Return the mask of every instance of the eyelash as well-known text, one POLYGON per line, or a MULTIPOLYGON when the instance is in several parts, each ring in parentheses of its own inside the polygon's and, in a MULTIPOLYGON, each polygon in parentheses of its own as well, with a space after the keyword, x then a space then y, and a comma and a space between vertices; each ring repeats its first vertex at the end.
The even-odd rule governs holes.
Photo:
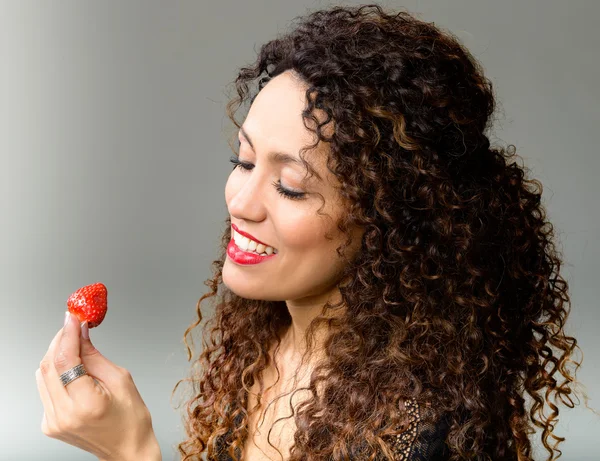
MULTIPOLYGON (((294 200, 300 200, 305 198, 306 193, 302 192, 291 191, 283 188, 280 181, 278 181, 273 183, 273 185, 280 194, 285 197, 294 200)), ((240 161, 237 157, 233 156, 230 158, 230 162, 234 165, 233 169, 235 170, 237 167, 241 167, 242 171, 251 171, 254 166, 252 164, 240 161)))

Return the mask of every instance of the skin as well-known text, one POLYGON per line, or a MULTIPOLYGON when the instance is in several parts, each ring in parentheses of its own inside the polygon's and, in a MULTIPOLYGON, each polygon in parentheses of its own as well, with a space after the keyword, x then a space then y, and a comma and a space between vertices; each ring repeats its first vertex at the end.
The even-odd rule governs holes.
MULTIPOLYGON (((223 281, 236 294, 250 299, 285 300, 293 324, 282 338, 281 352, 276 359, 282 373, 277 386, 274 370, 265 370, 265 402, 287 390, 295 383, 304 386, 312 368, 306 365, 298 374, 305 330, 327 300, 340 300, 336 286, 343 263, 335 251, 345 238, 337 231, 336 222, 344 211, 337 189, 337 183, 325 166, 328 150, 322 143, 306 157, 322 179, 313 178, 304 184, 305 172, 302 165, 274 163, 267 159, 271 151, 286 151, 299 159, 299 149, 312 141, 312 133, 303 125, 302 114, 305 86, 290 73, 284 73, 271 81, 254 101, 244 126, 255 148, 242 137, 240 159, 255 166, 250 172, 237 168, 230 175, 224 192, 232 223, 279 250, 275 258, 255 266, 240 266, 227 258, 223 270, 223 281), (294 200, 281 196, 272 183, 280 180, 284 188, 307 193, 303 200, 294 200), (322 203, 318 193, 325 199, 324 215, 316 214, 322 203)), ((105 358, 92 344, 87 333, 82 337, 78 320, 72 315, 53 339, 35 374, 39 393, 44 409, 42 432, 49 437, 57 439, 93 454, 103 461, 124 461, 138 459, 161 460, 161 454, 153 429, 150 415, 128 371, 105 358), (82 362, 88 373, 64 387, 58 378, 62 373, 82 362)), ((268 448, 267 431, 263 431, 256 440, 261 448, 248 444, 245 451, 245 459, 262 460, 266 448, 272 460, 278 453, 268 448)), ((275 431, 276 446, 287 454, 295 430, 293 421, 275 431)), ((271 427, 273 420, 281 416, 281 408, 289 409, 289 402, 295 406, 303 399, 300 393, 292 400, 275 405, 258 426, 271 427)), ((356 254, 360 245, 360 229, 354 229, 356 236, 349 255, 356 254)), ((256 417, 249 422, 253 429, 258 423, 256 417)), ((317 345, 327 332, 317 334, 317 345)), ((255 400, 250 397, 249 408, 253 407, 255 400)))
MULTIPOLYGON (((293 418, 274 422, 290 416, 290 405, 295 407, 309 396, 305 390, 288 395, 293 389, 307 386, 314 366, 322 355, 320 349, 328 333, 322 328, 316 332, 314 350, 307 362, 301 362, 307 346, 304 341, 305 331, 327 301, 339 302, 340 294, 336 286, 345 263, 335 250, 347 238, 337 228, 337 220, 346 212, 339 193, 339 183, 326 166, 329 146, 321 142, 314 149, 303 154, 319 176, 309 178, 303 164, 274 162, 270 155, 275 152, 284 152, 300 160, 300 149, 315 142, 314 134, 306 128, 301 114, 306 104, 305 98, 306 84, 289 70, 272 79, 256 97, 243 124, 244 131, 250 139, 238 132, 240 143, 239 159, 249 170, 239 166, 230 173, 225 189, 225 197, 232 224, 278 250, 276 257, 252 266, 238 265, 227 256, 223 269, 223 283, 237 295, 250 299, 285 301, 292 320, 291 325, 281 336, 280 350, 275 357, 273 346, 269 353, 277 365, 280 374, 270 365, 262 374, 265 386, 257 412, 251 412, 249 422, 251 443, 245 443, 242 459, 263 460, 280 459, 280 453, 287 458, 296 428, 293 418), (278 181, 284 189, 306 193, 300 201, 281 196, 275 186, 278 181)), ((359 252, 362 233, 361 229, 353 228, 353 245, 346 251, 350 260, 359 252)), ((248 409, 255 408, 259 388, 257 382, 250 391, 248 409)), ((316 112, 317 117, 323 121, 324 113, 316 112)), ((331 126, 326 126, 326 134, 330 135, 331 126)))
POLYGON ((59 330, 52 341, 35 374, 39 394, 44 408, 41 429, 45 436, 60 440, 95 455, 101 461, 132 461, 142 459, 157 461, 162 459, 160 448, 154 433, 150 414, 135 385, 129 372, 106 359, 93 345, 89 338, 86 322, 81 325, 75 315, 65 318, 64 327, 59 330), (59 375, 82 363, 88 373, 63 386, 59 375))
MULTIPOLYGON (((314 142, 314 135, 306 128, 301 114, 306 104, 305 97, 306 85, 291 72, 287 71, 272 79, 262 90, 253 102, 243 126, 252 143, 239 132, 240 147, 239 160, 254 167, 250 171, 237 167, 230 173, 225 190, 225 197, 231 220, 237 227, 279 250, 276 257, 252 266, 240 266, 227 257, 223 269, 223 282, 235 293, 243 298, 269 300, 285 300, 293 324, 283 337, 281 349, 288 360, 295 361, 305 348, 303 340, 306 329, 328 299, 339 301, 339 291, 336 287, 344 262, 335 251, 345 238, 337 228, 336 223, 344 211, 337 188, 339 184, 325 166, 329 147, 322 142, 304 156, 322 179, 313 176, 303 185, 307 172, 302 164, 274 162, 269 155, 274 152, 285 152, 300 160, 300 149, 314 142), (307 194, 300 201, 281 196, 272 183, 279 182, 286 189, 307 194), (316 214, 322 203, 318 193, 325 199, 324 216, 316 214)), ((351 256, 360 248, 360 229, 354 229, 355 233, 351 256)))

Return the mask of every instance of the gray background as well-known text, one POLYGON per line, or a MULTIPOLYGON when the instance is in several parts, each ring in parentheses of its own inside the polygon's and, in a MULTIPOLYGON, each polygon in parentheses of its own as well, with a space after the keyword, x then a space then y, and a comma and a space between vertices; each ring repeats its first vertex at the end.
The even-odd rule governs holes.
MULTIPOLYGON (((101 280, 109 289, 109 313, 102 327, 90 331, 95 344, 108 358, 130 370, 151 412, 165 461, 175 459, 174 445, 182 439, 180 412, 169 401, 174 384, 188 372, 182 334, 195 317, 195 303, 204 291, 226 215, 223 190, 230 167, 226 138, 232 129, 224 113, 226 84, 235 78, 237 68, 254 60, 257 47, 285 29, 292 18, 331 2, 287 1, 152 2, 28 1, 0 2, 0 209, 1 213, 0 338, 3 378, 0 382, 0 460, 92 460, 94 456, 41 434, 42 405, 37 392, 34 373, 54 334, 62 325, 66 297, 78 287, 101 280)), ((455 33, 482 63, 495 85, 500 104, 493 141, 513 144, 544 187, 545 201, 566 261, 563 274, 570 283, 573 308, 569 331, 576 335, 586 355, 579 375, 593 400, 600 396, 599 317, 597 310, 600 237, 597 200, 600 196, 597 146, 600 69, 600 41, 596 32, 600 1, 494 0, 420 1, 382 1, 383 6, 403 7, 455 33)), ((568 438, 562 446, 565 460, 596 460, 600 418, 581 407, 564 413, 557 431, 568 438)))

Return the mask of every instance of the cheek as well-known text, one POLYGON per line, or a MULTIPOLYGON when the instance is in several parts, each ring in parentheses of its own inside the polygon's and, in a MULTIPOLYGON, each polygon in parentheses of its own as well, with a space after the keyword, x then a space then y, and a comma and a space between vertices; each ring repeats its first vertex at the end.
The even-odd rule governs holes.
POLYGON ((329 223, 326 218, 317 217, 314 210, 304 213, 294 213, 288 208, 282 215, 288 217, 280 223, 278 233, 282 237, 281 242, 286 249, 304 252, 319 252, 324 253, 335 249, 337 245, 335 238, 334 226, 329 223), (327 239, 325 235, 334 236, 334 240, 327 239))
MULTIPOLYGON (((288 207, 286 210, 279 210, 278 216, 285 216, 287 219, 279 221, 276 232, 279 236, 279 241, 283 249, 288 253, 292 253, 296 261, 304 260, 312 264, 337 265, 342 259, 337 253, 336 249, 344 244, 347 237, 337 227, 336 215, 324 210, 329 216, 317 216, 316 211, 312 208, 305 213, 298 214, 288 207)), ((363 231, 359 229, 353 229, 351 246, 345 250, 348 259, 353 260, 360 251, 363 231)))

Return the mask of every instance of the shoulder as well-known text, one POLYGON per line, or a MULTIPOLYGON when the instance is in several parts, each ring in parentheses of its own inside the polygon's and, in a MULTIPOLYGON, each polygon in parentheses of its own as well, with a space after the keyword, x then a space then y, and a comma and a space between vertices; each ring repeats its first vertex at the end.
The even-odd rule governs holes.
POLYGON ((414 399, 410 399, 405 402, 406 411, 408 416, 408 425, 404 431, 392 437, 390 444, 393 453, 395 461, 429 461, 437 460, 441 461, 447 459, 449 453, 445 443, 449 428, 449 421, 445 416, 434 421, 431 418, 427 408, 420 404, 414 399))

